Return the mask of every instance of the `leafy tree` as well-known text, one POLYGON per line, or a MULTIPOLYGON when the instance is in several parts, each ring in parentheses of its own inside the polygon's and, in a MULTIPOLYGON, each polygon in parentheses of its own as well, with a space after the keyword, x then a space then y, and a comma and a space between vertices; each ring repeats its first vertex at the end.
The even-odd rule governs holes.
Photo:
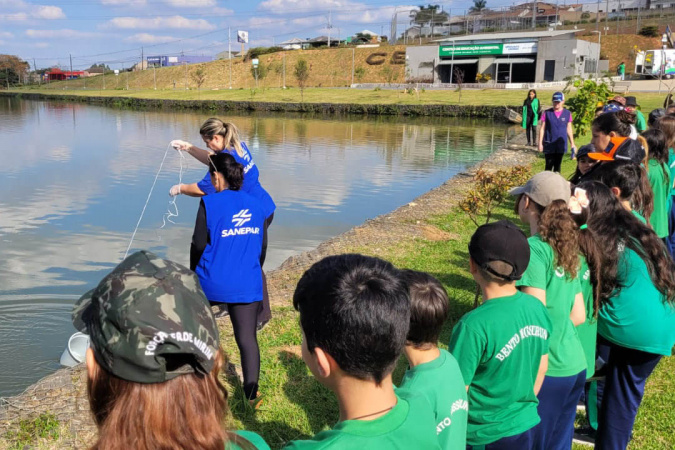
POLYGON ((309 77, 309 72, 310 70, 307 61, 303 59, 299 59, 295 64, 294 73, 295 78, 301 91, 302 102, 304 102, 304 89, 306 86, 307 81, 309 77))
POLYGON ((453 71, 455 84, 457 85, 456 91, 459 93, 458 103, 461 103, 461 97, 464 79, 464 72, 462 69, 455 67, 453 71))
POLYGON ((479 13, 483 11, 487 7, 486 2, 487 4, 486 0, 473 0, 474 6, 470 7, 470 12, 474 12, 479 13))
POLYGON ((199 90, 200 89, 206 79, 206 72, 204 68, 199 66, 196 70, 191 73, 191 77, 197 86, 199 90))
POLYGON ((578 77, 575 79, 570 80, 563 91, 567 94, 573 86, 576 90, 576 95, 566 100, 566 105, 574 115, 573 127, 575 136, 584 136, 590 131, 592 122, 595 116, 595 112, 598 102, 604 103, 613 96, 611 86, 604 81, 598 83, 592 79, 584 80, 578 77))
POLYGON ((252 77, 256 80, 256 87, 258 82, 258 81, 263 82, 269 72, 269 66, 263 63, 263 61, 259 61, 257 68, 252 66, 251 69, 251 73, 252 77))
POLYGON ((358 32, 354 37, 353 42, 356 43, 367 43, 371 41, 373 36, 371 34, 367 33, 358 32))
POLYGON ((430 25, 436 25, 444 23, 448 20, 448 13, 440 10, 440 6, 430 4, 426 6, 419 5, 419 11, 412 11, 410 15, 411 23, 421 26, 430 25))
POLYGON ((28 63, 13 55, 0 54, 0 86, 4 88, 5 87, 20 84, 24 79, 30 67, 28 63))

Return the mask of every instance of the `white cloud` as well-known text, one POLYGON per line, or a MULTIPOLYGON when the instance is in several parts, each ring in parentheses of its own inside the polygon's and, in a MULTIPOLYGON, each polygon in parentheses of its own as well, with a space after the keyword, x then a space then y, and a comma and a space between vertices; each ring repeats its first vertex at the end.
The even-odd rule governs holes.
POLYGON ((169 42, 175 40, 176 38, 170 36, 166 36, 154 35, 147 33, 139 33, 128 37, 123 40, 126 42, 133 42, 147 44, 154 44, 158 43, 169 42))
POLYGON ((62 19, 67 18, 61 8, 54 6, 38 6, 35 10, 31 12, 31 17, 39 19, 45 19, 49 20, 62 19))
POLYGON ((45 39, 58 38, 62 38, 66 39, 71 38, 91 38, 104 36, 101 33, 87 32, 69 29, 47 30, 41 30, 29 29, 25 31, 25 35, 31 38, 45 39))
POLYGON ((217 16, 230 15, 234 14, 234 11, 231 9, 219 7, 215 7, 210 10, 210 11, 213 16, 217 16))
POLYGON ((10 32, 8 32, 0 31, 0 38, 12 38, 15 36, 10 32))
MULTIPOLYGON (((14 10, 18 10, 19 12, 8 14, 0 14, 0 20, 15 21, 25 21, 29 19, 34 19, 53 20, 66 18, 65 14, 61 8, 56 6, 36 5, 30 5, 22 1, 15 2, 9 2, 14 10), (21 11, 19 10, 28 10, 28 12, 21 11)), ((0 6, 4 8, 8 4, 4 0, 0 0, 0 6)))
POLYGON ((111 20, 106 24, 114 28, 131 29, 160 29, 164 28, 177 29, 194 29, 211 30, 216 27, 207 21, 202 19, 188 19, 181 16, 177 15, 170 17, 140 18, 134 17, 118 17, 111 20))
POLYGON ((164 0, 168 5, 179 8, 186 7, 198 8, 203 7, 209 7, 216 6, 216 0, 164 0))
POLYGON ((362 5, 350 1, 332 0, 265 0, 259 4, 257 9, 263 11, 268 11, 275 14, 282 14, 306 12, 317 11, 327 11, 331 9, 346 9, 355 5, 360 6, 362 5))

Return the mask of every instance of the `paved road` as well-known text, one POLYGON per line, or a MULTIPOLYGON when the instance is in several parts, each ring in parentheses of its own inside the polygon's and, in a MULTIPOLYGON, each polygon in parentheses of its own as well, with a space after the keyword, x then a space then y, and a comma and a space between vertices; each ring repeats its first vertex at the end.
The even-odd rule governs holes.
POLYGON ((675 88, 675 79, 666 80, 662 80, 661 82, 657 79, 653 80, 634 80, 623 82, 616 83, 620 86, 626 84, 630 92, 658 92, 667 93, 671 88, 675 88))

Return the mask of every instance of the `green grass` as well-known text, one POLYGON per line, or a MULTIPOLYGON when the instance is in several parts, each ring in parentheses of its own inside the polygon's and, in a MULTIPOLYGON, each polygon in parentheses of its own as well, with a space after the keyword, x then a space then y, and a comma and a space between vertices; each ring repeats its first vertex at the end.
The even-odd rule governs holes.
POLYGON ((60 423, 53 414, 46 413, 40 415, 33 419, 24 419, 19 421, 14 428, 6 432, 5 437, 10 445, 9 449, 23 450, 25 448, 29 448, 43 441, 53 441, 59 438, 60 423))
MULTIPOLYGON (((404 94, 401 90, 378 89, 373 90, 324 88, 305 88, 304 101, 308 103, 386 104, 459 105, 479 106, 484 105, 500 106, 511 105, 521 105, 527 94, 527 90, 464 90, 459 100, 459 93, 453 90, 428 90, 419 93, 419 99, 416 95, 404 94)), ((99 96, 178 100, 221 100, 293 103, 301 101, 300 89, 294 87, 285 90, 277 88, 258 89, 253 96, 250 89, 190 90, 165 90, 137 89, 125 90, 89 88, 83 91, 81 79, 65 82, 53 83, 50 88, 32 86, 20 89, 11 89, 12 92, 46 93, 60 95, 99 96)), ((665 94, 647 93, 638 93, 637 97, 642 109, 646 113, 662 105, 665 94)), ((549 104, 553 91, 539 91, 538 95, 544 104, 549 104)))
MULTIPOLYGON (((231 426, 238 429, 246 429, 260 433, 273 448, 278 448, 291 439, 307 438, 322 430, 329 428, 338 421, 338 407, 333 395, 313 379, 300 356, 301 334, 298 325, 298 316, 290 305, 274 309, 274 319, 259 336, 262 362, 260 389, 265 401, 256 413, 247 406, 239 383, 230 378, 231 387, 230 404, 233 416, 231 426)), ((475 227, 465 214, 454 208, 443 215, 430 218, 428 223, 460 237, 440 242, 420 240, 402 240, 395 246, 377 249, 377 256, 389 260, 398 266, 429 272, 438 278, 447 289, 451 303, 450 316, 441 335, 441 346, 446 348, 453 325, 463 314, 471 309, 474 299, 475 285, 468 271, 468 242, 475 227)), ((671 412, 675 399, 675 381, 671 375, 675 369, 675 358, 663 359, 647 384, 646 395, 636 421, 631 449, 662 449, 675 447, 675 416, 671 412)), ((234 362, 240 361, 229 327, 223 330, 224 344, 234 362)), ((509 201, 497 209, 495 220, 505 218, 518 222, 513 212, 513 202, 509 201)), ((399 381, 405 368, 405 362, 402 357, 394 374, 395 383, 399 381)), ((575 169, 575 162, 565 159, 562 172, 568 176, 575 169)), ((373 248, 352 248, 344 250, 373 254, 373 248)), ((532 166, 535 173, 543 169, 543 158, 532 166)))

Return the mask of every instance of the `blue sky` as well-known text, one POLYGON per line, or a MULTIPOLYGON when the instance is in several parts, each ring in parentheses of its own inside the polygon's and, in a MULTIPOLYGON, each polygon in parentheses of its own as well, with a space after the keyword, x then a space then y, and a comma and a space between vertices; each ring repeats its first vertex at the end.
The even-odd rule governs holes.
MULTIPOLYGON (((227 49, 228 27, 232 30, 233 50, 238 49, 236 30, 249 30, 250 46, 267 46, 295 37, 305 38, 328 34, 328 19, 330 13, 332 26, 331 35, 344 37, 365 29, 388 36, 393 11, 406 11, 415 6, 415 2, 384 0, 254 0, 239 2, 228 0, 64 0, 56 1, 0 0, 0 53, 17 55, 33 64, 34 58, 38 68, 59 65, 64 68, 70 67, 69 55, 73 55, 73 69, 84 69, 95 63, 105 63, 114 68, 127 67, 140 60, 142 46, 145 55, 174 55, 183 52, 190 55, 213 55, 227 49)), ((459 14, 473 3, 466 0, 461 2, 438 2, 446 11, 451 8, 459 14)), ((404 29, 408 13, 398 13, 398 34, 404 29)), ((506 0, 488 0, 488 7, 513 3, 506 0)))

